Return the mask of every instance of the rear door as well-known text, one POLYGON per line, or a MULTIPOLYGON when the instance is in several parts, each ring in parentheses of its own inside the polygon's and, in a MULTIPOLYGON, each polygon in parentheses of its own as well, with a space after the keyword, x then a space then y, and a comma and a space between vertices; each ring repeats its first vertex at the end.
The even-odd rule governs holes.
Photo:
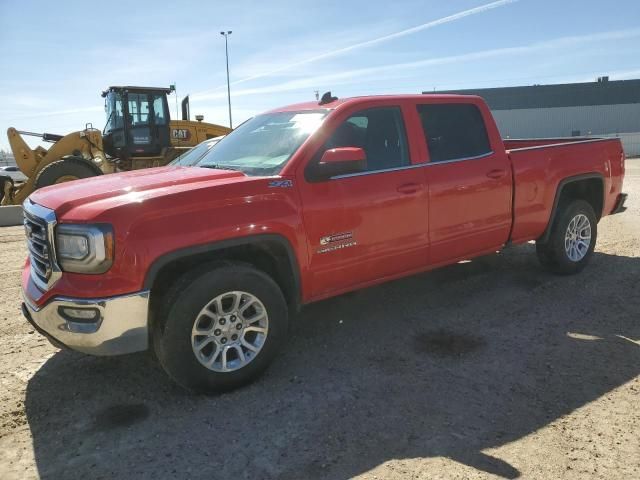
POLYGON ((308 238, 313 297, 325 296, 333 292, 380 280, 385 277, 421 267, 428 263, 427 208, 427 192, 422 169, 417 168, 407 138, 402 111, 399 104, 356 111, 341 121, 307 166, 304 177, 305 187, 300 189, 303 203, 303 219, 308 238), (309 174, 326 149, 339 147, 359 147, 364 149, 367 157, 367 171, 319 181, 310 178, 309 174))
MULTIPOLYGON (((431 103, 417 105, 428 151, 429 163, 425 170, 429 191, 429 230, 431 246, 431 263, 436 264, 499 248, 508 240, 511 225, 512 181, 509 161, 494 124, 490 125, 492 134, 490 138, 481 108, 472 103, 431 103), (499 143, 492 146, 491 139, 499 143)), ((485 108, 484 115, 491 115, 485 108)))

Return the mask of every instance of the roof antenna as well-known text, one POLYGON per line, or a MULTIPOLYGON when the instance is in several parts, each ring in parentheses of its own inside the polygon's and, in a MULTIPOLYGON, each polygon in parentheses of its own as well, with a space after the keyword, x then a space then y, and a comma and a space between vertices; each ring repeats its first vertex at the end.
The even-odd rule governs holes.
POLYGON ((330 91, 328 91, 323 94, 318 104, 323 105, 338 100, 338 97, 336 97, 332 96, 330 91))

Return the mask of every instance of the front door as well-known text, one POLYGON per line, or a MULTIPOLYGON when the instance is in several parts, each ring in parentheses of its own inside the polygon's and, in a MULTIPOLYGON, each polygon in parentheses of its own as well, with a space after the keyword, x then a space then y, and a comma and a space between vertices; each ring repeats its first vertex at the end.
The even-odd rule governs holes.
POLYGON ((154 154, 155 147, 151 119, 151 111, 148 93, 128 93, 127 98, 127 109, 126 113, 127 117, 128 135, 128 148, 130 156, 149 156, 154 154))
POLYGON ((367 159, 367 171, 318 181, 306 177, 307 185, 302 189, 303 217, 309 245, 312 296, 318 298, 334 292, 377 281, 392 275, 419 268, 428 262, 428 231, 427 194, 423 168, 417 168, 411 161, 401 107, 391 106, 364 110, 352 115, 338 126, 329 139, 311 161, 310 166, 319 160, 325 149, 341 147, 359 147, 364 149, 367 159))

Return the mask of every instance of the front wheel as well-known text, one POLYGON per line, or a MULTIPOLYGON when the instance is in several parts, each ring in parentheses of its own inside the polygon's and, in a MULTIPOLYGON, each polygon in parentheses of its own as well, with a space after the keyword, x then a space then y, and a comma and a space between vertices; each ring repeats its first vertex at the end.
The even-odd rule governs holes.
POLYGON ((537 255, 542 265, 556 273, 563 274, 572 274, 577 273, 585 267, 593 253, 597 237, 597 220, 592 206, 584 200, 574 200, 561 204, 549 238, 546 243, 537 242, 536 247, 537 255))
POLYGON ((288 314, 286 302, 279 287, 268 275, 247 265, 231 263, 213 264, 205 270, 186 275, 178 281, 167 295, 166 316, 154 330, 154 345, 158 359, 165 370, 177 383, 191 390, 203 392, 227 391, 244 385, 256 379, 268 366, 276 355, 284 340, 288 329, 288 314))

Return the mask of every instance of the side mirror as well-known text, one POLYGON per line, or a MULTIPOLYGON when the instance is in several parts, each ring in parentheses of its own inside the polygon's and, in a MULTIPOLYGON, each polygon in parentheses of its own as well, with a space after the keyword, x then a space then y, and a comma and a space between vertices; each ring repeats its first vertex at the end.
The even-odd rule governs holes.
POLYGON ((330 149, 325 151, 315 170, 316 178, 324 180, 337 176, 365 171, 367 166, 366 158, 366 154, 362 148, 352 147, 342 147, 340 148, 330 149))

